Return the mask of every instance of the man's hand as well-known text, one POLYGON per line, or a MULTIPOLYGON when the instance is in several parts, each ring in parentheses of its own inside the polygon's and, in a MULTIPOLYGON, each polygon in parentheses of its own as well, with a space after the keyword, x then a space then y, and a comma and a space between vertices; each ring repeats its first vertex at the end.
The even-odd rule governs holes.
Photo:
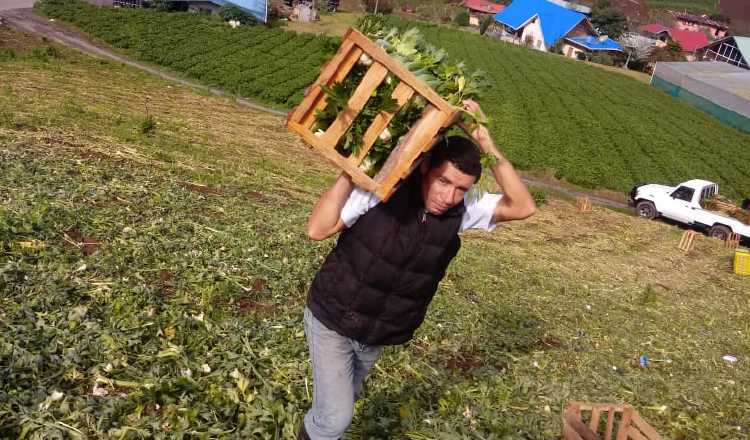
MULTIPOLYGON (((503 196, 495 208, 492 219, 493 223, 504 221, 525 219, 534 214, 536 210, 534 201, 525 185, 511 164, 496 147, 486 126, 478 122, 476 127, 470 129, 464 124, 460 124, 461 128, 474 139, 484 154, 494 156, 497 160, 495 164, 490 167, 495 180, 503 190, 503 196)), ((467 100, 463 102, 467 111, 476 115, 478 120, 485 121, 487 120, 478 103, 472 100, 467 100)))
MULTIPOLYGON (((475 127, 467 127, 466 124, 461 123, 460 125, 463 130, 472 137, 484 153, 492 154, 492 150, 494 146, 492 139, 486 126, 478 122, 475 127)), ((463 100, 464 107, 467 111, 477 116, 478 121, 485 121, 486 117, 479 104, 472 100, 463 100)))

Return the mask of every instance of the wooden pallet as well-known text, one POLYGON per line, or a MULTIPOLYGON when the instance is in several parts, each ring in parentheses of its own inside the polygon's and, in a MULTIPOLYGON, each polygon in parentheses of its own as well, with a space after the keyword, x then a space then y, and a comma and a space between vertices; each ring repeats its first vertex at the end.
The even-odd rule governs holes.
POLYGON ((319 77, 307 91, 301 103, 287 115, 287 127, 297 134, 333 164, 348 174, 358 186, 377 195, 381 200, 385 200, 393 193, 399 182, 413 170, 422 154, 432 147, 439 133, 457 120, 460 110, 448 103, 427 85, 390 56, 381 48, 355 29, 349 28, 337 53, 323 68, 319 77), (336 151, 336 147, 364 107, 372 94, 389 73, 400 81, 392 95, 400 108, 417 95, 421 96, 428 102, 421 117, 392 152, 380 172, 373 179, 364 173, 359 167, 380 134, 388 126, 395 113, 381 112, 373 121, 363 136, 363 146, 358 154, 345 157, 336 151), (315 112, 325 107, 327 98, 321 86, 330 86, 345 79, 364 52, 374 61, 349 100, 347 106, 321 136, 316 136, 311 129, 315 122, 315 112))
POLYGON ((634 408, 629 405, 601 404, 582 402, 570 402, 564 412, 563 417, 563 440, 661 440, 662 438, 655 429, 646 422, 634 408))

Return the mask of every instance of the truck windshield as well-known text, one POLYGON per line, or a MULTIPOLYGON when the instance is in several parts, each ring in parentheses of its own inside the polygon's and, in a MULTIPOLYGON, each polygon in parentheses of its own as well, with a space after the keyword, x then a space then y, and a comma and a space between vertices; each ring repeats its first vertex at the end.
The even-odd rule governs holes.
POLYGON ((683 200, 688 202, 692 201, 693 196, 694 192, 694 189, 685 186, 681 186, 675 190, 671 195, 673 198, 683 200))

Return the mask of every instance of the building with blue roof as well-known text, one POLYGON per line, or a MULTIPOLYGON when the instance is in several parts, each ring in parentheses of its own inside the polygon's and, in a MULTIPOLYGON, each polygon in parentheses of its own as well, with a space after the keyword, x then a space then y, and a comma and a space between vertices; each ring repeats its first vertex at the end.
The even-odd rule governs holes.
POLYGON ((583 13, 562 6, 566 2, 555 2, 544 0, 515 0, 495 16, 495 21, 502 26, 501 39, 519 44, 523 44, 542 51, 549 51, 557 45, 565 56, 579 58, 581 53, 606 52, 623 52, 618 43, 606 37, 600 37, 587 18, 583 13))

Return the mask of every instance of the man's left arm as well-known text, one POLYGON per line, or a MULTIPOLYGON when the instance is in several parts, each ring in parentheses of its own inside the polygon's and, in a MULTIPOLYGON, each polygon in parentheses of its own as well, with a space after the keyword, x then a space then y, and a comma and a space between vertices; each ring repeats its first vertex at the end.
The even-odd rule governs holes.
MULTIPOLYGON (((528 218, 536 212, 536 205, 526 186, 512 165, 499 150, 495 145, 486 127, 480 124, 471 134, 483 153, 493 156, 497 159, 491 169, 494 178, 503 190, 503 196, 498 202, 493 214, 492 223, 528 218)), ((470 112, 482 112, 479 106, 475 101, 468 100, 463 103, 470 112)))

